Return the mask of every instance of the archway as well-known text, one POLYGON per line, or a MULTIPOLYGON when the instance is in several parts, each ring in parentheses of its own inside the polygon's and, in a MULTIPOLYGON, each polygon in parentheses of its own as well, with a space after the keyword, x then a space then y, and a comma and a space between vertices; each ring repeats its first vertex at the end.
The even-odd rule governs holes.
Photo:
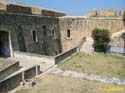
POLYGON ((9 37, 9 33, 5 31, 0 31, 0 57, 10 57, 10 46, 9 37))

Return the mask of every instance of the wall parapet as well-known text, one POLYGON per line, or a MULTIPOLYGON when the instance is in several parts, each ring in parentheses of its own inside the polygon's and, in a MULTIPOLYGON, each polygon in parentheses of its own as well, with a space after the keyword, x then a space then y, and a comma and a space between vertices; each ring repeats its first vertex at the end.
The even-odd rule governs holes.
POLYGON ((56 56, 55 57, 55 64, 57 64, 62 61, 65 60, 72 55, 77 52, 77 47, 74 48, 70 50, 60 54, 56 56))

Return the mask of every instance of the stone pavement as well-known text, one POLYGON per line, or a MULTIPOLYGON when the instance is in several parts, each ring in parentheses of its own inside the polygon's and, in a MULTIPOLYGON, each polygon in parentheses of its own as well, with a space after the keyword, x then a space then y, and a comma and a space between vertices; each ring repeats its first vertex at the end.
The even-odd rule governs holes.
POLYGON ((38 65, 40 65, 40 71, 42 71, 42 72, 47 69, 52 67, 54 65, 46 63, 45 63, 41 61, 38 61, 34 59, 35 60, 28 58, 16 57, 14 58, 10 58, 8 59, 16 60, 20 62, 20 66, 23 68, 28 68, 38 65))
POLYGON ((58 68, 56 68, 50 73, 57 74, 65 76, 68 76, 76 78, 85 79, 93 81, 99 81, 99 82, 112 84, 119 85, 125 85, 125 80, 121 80, 117 78, 114 77, 110 78, 108 77, 95 75, 91 74, 81 73, 73 71, 65 70, 58 68))

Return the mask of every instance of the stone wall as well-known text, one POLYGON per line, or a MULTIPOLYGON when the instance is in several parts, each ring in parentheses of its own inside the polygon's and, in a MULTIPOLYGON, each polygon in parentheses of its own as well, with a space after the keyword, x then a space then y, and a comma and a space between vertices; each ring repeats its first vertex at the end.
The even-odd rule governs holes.
POLYGON ((92 17, 97 16, 97 10, 92 10, 88 12, 87 16, 92 17))
POLYGON ((10 62, 8 63, 9 62, 5 63, 1 66, 0 67, 0 81, 13 73, 20 69, 19 62, 10 62))
POLYGON ((106 10, 101 10, 98 12, 98 16, 109 16, 107 17, 112 16, 117 16, 117 12, 116 9, 106 9, 108 10, 104 9, 106 10))
MULTIPOLYGON (((35 76, 40 74, 40 69, 37 69, 36 70, 36 66, 26 69, 25 70, 14 75, 0 82, 0 93, 7 93, 20 85, 21 82, 24 82, 24 79, 30 79, 34 77, 35 77, 35 76), (36 71, 37 70, 39 71, 36 71)), ((39 66, 37 67, 38 68, 39 68, 39 66)))
POLYGON ((32 13, 33 14, 40 14, 41 16, 41 9, 36 7, 31 7, 32 13))
POLYGON ((61 13, 49 10, 43 10, 45 9, 41 10, 42 15, 45 16, 58 17, 65 16, 65 14, 63 13, 61 13))
POLYGON ((70 50, 60 54, 56 56, 55 57, 55 64, 57 64, 62 61, 68 59, 66 58, 71 57, 71 55, 75 54, 77 51, 77 47, 74 48, 70 50))
POLYGON ((16 13, 27 14, 31 14, 32 12, 31 13, 31 8, 29 7, 16 5, 14 4, 10 4, 8 5, 7 6, 7 12, 12 13, 16 13))
POLYGON ((60 33, 58 22, 59 22, 57 18, 45 17, 33 16, 27 15, 9 14, 0 14, 0 31, 8 31, 10 34, 13 50, 16 51, 26 52, 39 54, 53 56, 62 52, 60 36, 61 36, 60 33), (33 40, 33 35, 32 31, 36 31, 37 42, 33 40), (54 32, 54 36, 53 34, 54 32))
POLYGON ((21 73, 17 74, 17 75, 10 78, 2 82, 0 82, 0 93, 9 93, 7 92, 15 88, 20 85, 20 82, 22 82, 22 73, 21 73))
POLYGON ((35 15, 33 14, 37 15, 36 14, 41 16, 45 16, 58 17, 64 16, 67 14, 64 14, 64 13, 53 10, 42 8, 30 5, 17 3, 3 2, 0 1, 0 10, 5 10, 9 13, 13 13, 26 14, 35 15))
POLYGON ((59 19, 60 28, 61 36, 62 50, 63 52, 71 49, 78 46, 82 41, 83 38, 89 36, 91 36, 92 32, 92 30, 94 30, 96 28, 104 29, 108 29, 111 33, 117 32, 125 28, 124 22, 122 18, 118 18, 114 17, 115 18, 111 17, 110 18, 100 17, 92 17, 88 18, 80 17, 63 17, 59 19), (67 36, 67 31, 70 30, 71 37, 69 39, 67 36))
POLYGON ((81 42, 82 38, 86 37, 87 36, 91 36, 92 30, 96 28, 104 29, 108 29, 111 33, 117 32, 125 28, 125 23, 122 18, 116 17, 91 17, 87 18, 83 17, 61 17, 57 18, 51 17, 43 17, 35 15, 34 16, 29 15, 9 14, 0 14, 0 30, 2 30, 10 32, 11 36, 12 46, 14 51, 18 51, 32 53, 39 54, 43 55, 54 56, 63 52, 65 52, 73 48, 78 47, 78 46, 81 42), (33 31, 37 31, 36 32, 37 41, 34 41, 33 36, 33 31), (67 37, 68 30, 70 33, 70 37, 67 37))

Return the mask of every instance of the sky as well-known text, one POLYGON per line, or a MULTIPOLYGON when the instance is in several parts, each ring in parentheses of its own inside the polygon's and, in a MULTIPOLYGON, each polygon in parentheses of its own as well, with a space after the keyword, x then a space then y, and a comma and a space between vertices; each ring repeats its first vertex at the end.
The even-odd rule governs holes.
POLYGON ((98 10, 103 9, 115 8, 119 11, 121 8, 125 8, 125 0, 11 0, 9 1, 19 2, 32 5, 40 6, 42 7, 51 9, 63 12, 67 14, 67 15, 76 16, 81 16, 87 14, 87 12, 94 9, 98 10))

